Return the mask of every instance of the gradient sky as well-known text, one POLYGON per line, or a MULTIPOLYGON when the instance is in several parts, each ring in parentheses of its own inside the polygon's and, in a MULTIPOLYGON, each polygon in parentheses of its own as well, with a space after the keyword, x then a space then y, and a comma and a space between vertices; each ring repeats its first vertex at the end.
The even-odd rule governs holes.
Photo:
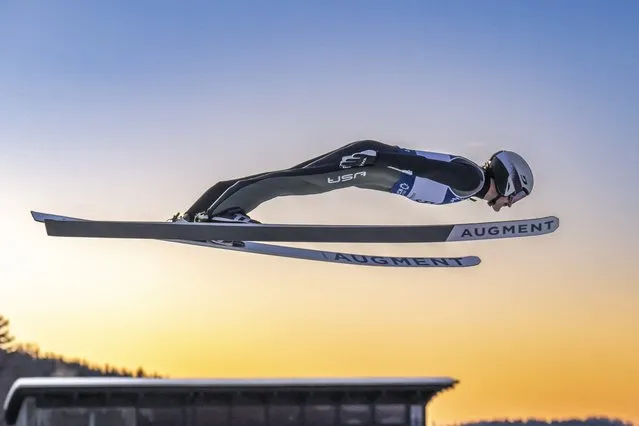
POLYGON ((37 342, 44 350, 132 368, 141 365, 164 374, 189 377, 431 375, 453 376, 462 382, 456 389, 437 398, 430 407, 430 419, 440 423, 485 418, 608 415, 639 422, 636 385, 639 380, 639 284, 634 262, 639 249, 637 196, 639 113, 639 3, 628 1, 440 1, 342 1, 209 2, 113 1, 3 2, 0 8, 0 198, 0 313, 9 317, 19 340, 37 342), (290 166, 354 140, 370 138, 407 147, 462 154, 480 163, 496 150, 508 147, 528 158, 537 178, 533 196, 499 215, 480 203, 426 207, 397 196, 351 189, 318 196, 273 200, 251 214, 263 222, 428 224, 558 215, 562 227, 553 235, 528 239, 465 243, 374 246, 314 245, 376 254, 428 256, 479 255, 484 261, 479 267, 461 270, 413 270, 358 268, 223 252, 151 241, 52 239, 29 215, 30 209, 102 219, 164 220, 187 207, 215 181, 290 166))

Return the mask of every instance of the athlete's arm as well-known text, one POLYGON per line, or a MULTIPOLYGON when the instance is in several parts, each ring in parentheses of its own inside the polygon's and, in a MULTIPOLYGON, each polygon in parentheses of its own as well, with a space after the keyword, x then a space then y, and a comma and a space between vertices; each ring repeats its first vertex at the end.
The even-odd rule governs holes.
POLYGON ((417 176, 433 180, 457 189, 464 191, 471 191, 479 186, 482 182, 483 177, 480 170, 477 167, 467 163, 454 161, 450 162, 427 158, 412 153, 394 152, 378 152, 375 164, 385 166, 393 167, 402 170, 410 170, 417 176))

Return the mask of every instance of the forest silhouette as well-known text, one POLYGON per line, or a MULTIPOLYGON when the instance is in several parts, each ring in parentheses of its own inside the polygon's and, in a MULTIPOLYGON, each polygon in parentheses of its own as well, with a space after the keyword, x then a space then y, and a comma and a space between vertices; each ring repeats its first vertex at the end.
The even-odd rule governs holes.
MULTIPOLYGON (((11 333, 9 319, 0 314, 0 401, 4 401, 9 390, 14 381, 21 377, 46 377, 65 376, 88 377, 124 377, 161 378, 168 377, 155 373, 148 374, 141 365, 135 371, 110 365, 99 365, 80 358, 70 358, 48 352, 42 353, 37 344, 19 342, 11 333)), ((635 426, 631 423, 620 419, 604 417, 588 417, 583 419, 575 418, 546 420, 533 418, 525 419, 504 419, 482 420, 449 424, 436 423, 435 426, 635 426)), ((5 422, 0 418, 0 426, 6 426, 5 422)))

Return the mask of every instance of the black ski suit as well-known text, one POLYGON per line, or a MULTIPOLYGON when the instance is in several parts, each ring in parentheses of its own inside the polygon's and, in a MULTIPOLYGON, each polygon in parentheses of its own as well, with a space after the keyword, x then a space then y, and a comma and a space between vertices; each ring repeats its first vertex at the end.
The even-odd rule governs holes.
POLYGON ((207 211, 212 217, 230 210, 238 210, 247 214, 264 202, 280 196, 317 194, 348 187, 377 190, 401 195, 417 202, 433 204, 445 204, 460 201, 474 196, 482 197, 488 186, 482 169, 476 164, 465 158, 453 155, 407 149, 372 140, 361 140, 349 144, 296 165, 288 169, 267 172, 235 179, 218 182, 207 190, 184 214, 185 220, 192 220, 196 214, 207 211), (343 158, 367 150, 375 151, 376 157, 368 157, 365 165, 346 168, 340 166, 343 158))

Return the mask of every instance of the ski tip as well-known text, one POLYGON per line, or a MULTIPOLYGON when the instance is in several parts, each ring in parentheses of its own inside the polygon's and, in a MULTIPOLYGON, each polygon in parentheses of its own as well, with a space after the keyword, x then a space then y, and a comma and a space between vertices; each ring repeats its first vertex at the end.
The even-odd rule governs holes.
POLYGON ((552 233, 556 231, 559 227, 560 221, 558 217, 556 216, 551 215, 544 218, 543 219, 544 223, 548 224, 548 229, 546 233, 552 233))
POLYGON ((466 259, 468 266, 476 266, 480 264, 481 262, 481 258, 477 256, 467 256, 466 259))
POLYGON ((476 256, 463 256, 463 257, 457 259, 458 265, 455 266, 462 267, 472 267, 477 266, 481 264, 481 260, 480 257, 476 256))
POLYGON ((478 223, 467 223, 454 225, 446 240, 447 242, 466 241, 477 241, 524 237, 539 236, 553 233, 559 228, 559 218, 555 216, 546 216, 536 218, 502 221, 478 223))

